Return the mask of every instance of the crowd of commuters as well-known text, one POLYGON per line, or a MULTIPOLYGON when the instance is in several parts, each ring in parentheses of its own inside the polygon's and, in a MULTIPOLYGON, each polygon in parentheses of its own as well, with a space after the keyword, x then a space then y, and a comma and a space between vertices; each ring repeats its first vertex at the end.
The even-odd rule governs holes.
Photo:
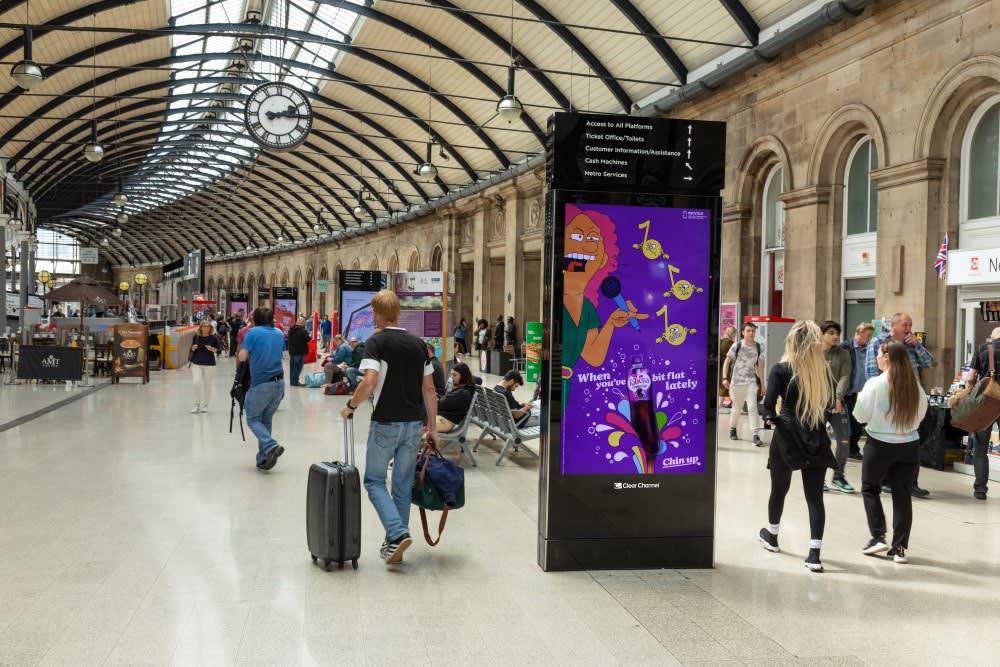
MULTIPOLYGON (((835 322, 796 322, 786 337, 783 357, 770 369, 766 384, 760 383, 763 346, 755 341, 755 325, 744 324, 741 339, 725 345, 722 386, 731 396, 730 438, 739 439, 736 429, 743 404, 747 404, 754 441, 758 445, 755 403, 758 386, 767 387, 762 409, 765 423, 773 430, 767 463, 771 481, 767 524, 759 531, 759 541, 768 551, 779 552, 779 527, 793 472, 799 470, 809 515, 810 541, 805 566, 816 573, 823 570, 821 555, 825 522, 824 491, 827 468, 833 470, 832 487, 847 494, 856 492, 844 474, 848 458, 861 460, 861 492, 870 538, 861 553, 871 556, 884 554, 897 563, 906 563, 913 520, 912 497, 927 497, 930 493, 919 486, 920 428, 928 410, 928 400, 919 378, 919 370, 933 365, 933 356, 912 332, 913 320, 907 313, 895 313, 879 337, 871 323, 859 323, 850 339, 841 343, 841 326, 835 322), (892 537, 888 540, 886 520, 880 497, 882 493, 891 495, 893 508, 892 537), (829 434, 837 440, 835 451, 829 434), (865 436, 864 451, 858 446, 865 436)), ((974 497, 986 499, 990 425, 985 431, 970 436, 976 470, 974 497)), ((964 381, 970 384, 985 373, 1000 371, 997 358, 991 370, 987 344, 978 349, 964 381)), ((1000 326, 990 336, 1000 339, 1000 326)))

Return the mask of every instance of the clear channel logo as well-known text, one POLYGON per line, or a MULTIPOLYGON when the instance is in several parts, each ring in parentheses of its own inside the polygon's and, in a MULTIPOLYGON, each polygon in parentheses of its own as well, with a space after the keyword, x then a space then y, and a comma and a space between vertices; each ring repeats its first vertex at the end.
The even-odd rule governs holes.
POLYGON ((659 482, 613 482, 613 490, 653 489, 657 489, 661 487, 659 482))

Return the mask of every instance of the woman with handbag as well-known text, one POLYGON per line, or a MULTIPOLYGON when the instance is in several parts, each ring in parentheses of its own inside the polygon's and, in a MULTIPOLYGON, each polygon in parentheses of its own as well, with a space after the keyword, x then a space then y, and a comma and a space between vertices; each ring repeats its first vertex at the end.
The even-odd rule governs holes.
POLYGON ((886 341, 881 343, 875 359, 882 374, 868 380, 858 395, 854 415, 858 422, 866 424, 867 442, 863 452, 862 475, 862 493, 868 524, 872 537, 862 551, 867 555, 885 553, 897 563, 908 563, 906 554, 912 522, 911 485, 919 465, 919 426, 927 410, 927 399, 912 368, 906 346, 900 342, 886 341), (891 548, 885 543, 886 520, 879 496, 883 477, 888 480, 892 490, 893 508, 893 539, 891 548))
POLYGON ((836 463, 826 429, 826 415, 834 407, 834 387, 823 353, 822 335, 818 326, 812 321, 801 321, 794 325, 786 337, 783 359, 770 370, 764 406, 765 419, 776 427, 770 447, 768 464, 771 480, 771 488, 768 506, 768 525, 759 531, 759 541, 768 551, 779 552, 778 531, 786 497, 794 470, 800 470, 809 515, 810 537, 809 552, 804 564, 812 572, 823 572, 820 555, 825 524, 825 510, 823 498, 823 486, 827 468, 836 468, 836 463), (782 400, 780 415, 775 412, 779 396, 782 400))

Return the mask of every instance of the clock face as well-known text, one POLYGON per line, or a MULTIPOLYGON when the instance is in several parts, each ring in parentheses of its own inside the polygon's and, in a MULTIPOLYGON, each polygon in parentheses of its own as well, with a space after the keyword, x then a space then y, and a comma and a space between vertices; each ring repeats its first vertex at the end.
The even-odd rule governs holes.
POLYGON ((261 85, 252 92, 247 99, 245 107, 245 125, 252 138, 260 145, 276 150, 289 150, 301 144, 308 136, 312 123, 312 111, 308 99, 297 89, 285 83, 273 82, 261 85))

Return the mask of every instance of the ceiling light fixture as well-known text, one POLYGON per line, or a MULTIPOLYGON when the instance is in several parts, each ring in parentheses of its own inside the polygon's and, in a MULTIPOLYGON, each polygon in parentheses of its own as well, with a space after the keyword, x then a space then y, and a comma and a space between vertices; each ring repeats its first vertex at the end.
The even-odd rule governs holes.
POLYGON ((91 120, 91 141, 84 146, 84 155, 87 160, 94 163, 99 162, 103 159, 105 152, 103 147, 98 140, 96 120, 91 120))
POLYGON ((32 58, 32 28, 26 27, 24 31, 24 36, 23 59, 13 65, 11 71, 11 75, 20 87, 26 90, 31 90, 44 80, 44 73, 41 67, 32 58))
POLYGON ((129 219, 129 217, 124 210, 120 210, 117 214, 115 219, 119 225, 123 225, 127 223, 129 219))
POLYGON ((113 200, 114 204, 120 208, 122 208, 128 203, 128 199, 123 190, 123 185, 122 180, 123 179, 119 178, 118 183, 118 192, 114 195, 113 200))
POLYGON ((512 63, 508 68, 508 77, 507 94, 500 99, 497 104, 496 111, 500 119, 510 123, 519 118, 523 111, 523 105, 514 93, 516 63, 512 63))
POLYGON ((121 237, 122 233, 122 229, 120 227, 116 226, 116 227, 112 229, 112 235, 117 238, 121 237))
POLYGON ((426 158, 424 162, 420 164, 414 173, 424 181, 427 182, 434 180, 438 174, 438 170, 432 162, 432 143, 428 142, 426 145, 426 158))

